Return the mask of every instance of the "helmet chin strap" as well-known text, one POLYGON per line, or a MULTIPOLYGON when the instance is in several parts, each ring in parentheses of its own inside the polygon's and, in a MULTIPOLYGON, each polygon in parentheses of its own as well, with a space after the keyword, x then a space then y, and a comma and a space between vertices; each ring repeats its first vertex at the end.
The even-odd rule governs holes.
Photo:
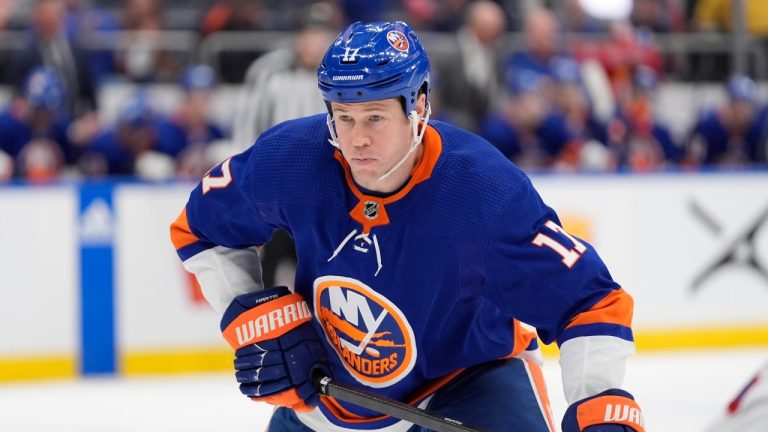
MULTIPOLYGON (((412 139, 411 145, 408 151, 401 160, 375 181, 381 181, 386 178, 403 165, 409 157, 418 147, 422 142, 431 113, 431 106, 427 101, 425 108, 425 115, 423 119, 423 127, 419 130, 421 120, 416 110, 412 110, 408 116, 411 125, 412 139)), ((326 118, 326 121, 331 137, 328 141, 332 145, 341 151, 338 141, 338 137, 335 130, 335 125, 331 114, 329 113, 326 118)))
POLYGON ((328 140, 331 145, 341 151, 340 146, 338 142, 338 137, 335 130, 335 124, 332 115, 329 113, 326 118, 326 122, 331 138, 328 140))
POLYGON ((431 106, 427 101, 425 108, 425 114, 423 122, 424 125, 419 132, 420 117, 415 109, 410 112, 408 117, 411 123, 412 135, 412 140, 410 148, 401 160, 376 180, 381 181, 386 178, 399 168, 409 157, 416 149, 422 141, 424 136, 431 113, 431 106))

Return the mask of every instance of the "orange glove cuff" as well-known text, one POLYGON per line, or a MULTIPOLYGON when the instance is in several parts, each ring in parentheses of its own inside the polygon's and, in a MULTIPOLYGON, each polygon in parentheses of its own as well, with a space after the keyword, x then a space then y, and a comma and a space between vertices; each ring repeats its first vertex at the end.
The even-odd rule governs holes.
POLYGON ((645 432, 643 422, 641 410, 635 401, 629 398, 618 396, 602 396, 590 400, 578 406, 577 411, 577 421, 581 431, 590 426, 602 424, 620 424, 629 427, 638 432, 645 432))
POLYGON ((306 302, 299 294, 293 293, 275 299, 262 304, 241 314, 224 329, 223 336, 228 343, 236 350, 242 347, 270 339, 274 339, 311 320, 312 314, 306 302))

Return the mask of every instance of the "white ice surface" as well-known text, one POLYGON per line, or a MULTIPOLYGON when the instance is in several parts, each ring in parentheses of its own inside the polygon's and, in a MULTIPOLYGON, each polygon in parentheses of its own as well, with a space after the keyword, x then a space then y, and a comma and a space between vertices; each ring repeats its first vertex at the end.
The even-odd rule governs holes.
MULTIPOLYGON (((271 412, 271 406, 249 401, 238 393, 233 377, 227 373, 156 378, 130 378, 126 379, 104 378, 0 385, 0 431, 17 432, 25 431, 56 432, 211 432, 259 432, 264 430, 271 412)), ((645 412, 647 431, 701 431, 723 412, 727 403, 758 368, 768 360, 768 348, 762 349, 722 351, 705 351, 668 354, 640 354, 632 358, 628 364, 625 388, 634 393, 645 412)), ((558 363, 554 360, 547 360, 545 374, 549 387, 554 414, 559 418, 566 409, 561 387, 558 363)))

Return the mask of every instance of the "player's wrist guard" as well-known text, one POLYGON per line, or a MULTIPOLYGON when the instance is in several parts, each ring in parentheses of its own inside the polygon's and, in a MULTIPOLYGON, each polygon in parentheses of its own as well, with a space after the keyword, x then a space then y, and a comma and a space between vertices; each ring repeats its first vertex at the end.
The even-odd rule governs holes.
POLYGON ((621 389, 609 389, 596 395, 577 401, 567 409, 562 422, 562 432, 645 432, 641 410, 631 394, 621 389))
POLYGON ((291 292, 285 287, 275 287, 266 290, 240 295, 229 305, 222 318, 221 329, 224 337, 236 351, 234 365, 241 392, 252 399, 290 408, 299 411, 309 411, 319 400, 311 382, 310 374, 314 367, 322 367, 326 352, 311 324, 312 314, 306 302, 301 295, 291 292))

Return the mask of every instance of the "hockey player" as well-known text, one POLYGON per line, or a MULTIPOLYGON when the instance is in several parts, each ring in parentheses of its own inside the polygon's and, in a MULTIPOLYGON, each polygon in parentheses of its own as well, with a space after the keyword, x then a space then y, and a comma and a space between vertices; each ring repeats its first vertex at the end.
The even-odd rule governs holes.
POLYGON ((330 113, 285 122, 263 133, 251 148, 217 165, 202 179, 171 229, 172 240, 186 268, 195 273, 210 304, 222 315, 221 330, 235 351, 235 373, 241 391, 250 398, 276 405, 268 431, 422 431, 418 426, 315 393, 310 376, 314 368, 337 380, 465 422, 487 431, 555 431, 539 361, 536 335, 520 324, 532 325, 544 343, 558 342, 568 409, 562 423, 564 431, 643 431, 640 409, 629 393, 621 389, 625 358, 634 352, 631 329, 632 299, 611 277, 592 246, 564 231, 555 212, 544 204, 525 174, 483 139, 448 124, 429 120, 430 64, 422 44, 406 23, 353 23, 331 44, 318 71, 319 88, 330 113), (262 287, 258 249, 281 227, 291 234, 296 243, 298 259, 294 293, 283 287, 262 287))

